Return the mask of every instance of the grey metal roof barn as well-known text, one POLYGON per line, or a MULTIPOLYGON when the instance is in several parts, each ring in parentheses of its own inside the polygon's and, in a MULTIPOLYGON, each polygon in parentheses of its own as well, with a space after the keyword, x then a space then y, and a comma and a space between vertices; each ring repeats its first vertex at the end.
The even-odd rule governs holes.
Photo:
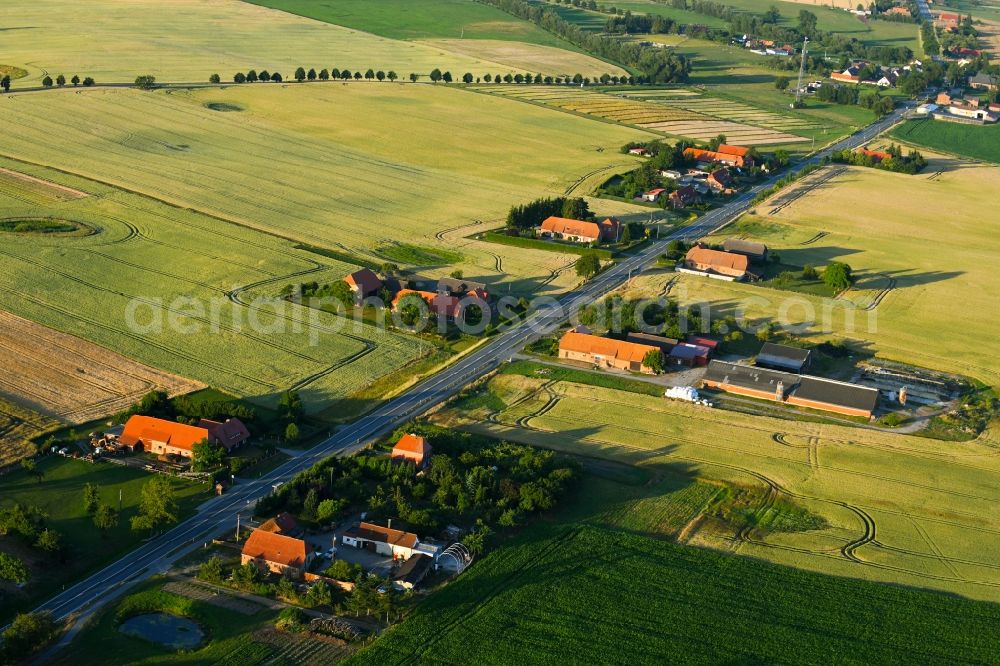
POLYGON ((755 361, 758 366, 785 371, 800 372, 807 367, 811 359, 811 350, 770 343, 764 343, 755 361))

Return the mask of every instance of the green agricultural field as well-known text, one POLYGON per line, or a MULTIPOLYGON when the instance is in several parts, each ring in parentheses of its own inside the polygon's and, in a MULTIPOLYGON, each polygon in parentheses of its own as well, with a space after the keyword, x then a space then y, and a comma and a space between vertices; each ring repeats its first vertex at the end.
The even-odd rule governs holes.
MULTIPOLYGON (((625 142, 653 135, 446 86, 356 83, 332 86, 250 86, 190 91, 90 90, 77 95, 55 93, 14 98, 0 110, 0 121, 11 129, 0 153, 53 166, 303 243, 381 261, 375 248, 401 242, 461 255, 458 265, 426 267, 431 274, 444 274, 461 267, 467 278, 509 283, 512 292, 531 293, 560 290, 573 283, 572 255, 501 247, 469 239, 472 232, 500 225, 510 206, 541 196, 559 195, 592 172, 632 164, 616 149, 625 142), (221 103, 244 110, 220 112, 207 107, 221 103)), ((634 205, 600 203, 597 214, 646 215, 646 209, 634 205)))
MULTIPOLYGON (((51 457, 38 461, 38 468, 45 474, 40 482, 19 469, 0 478, 0 507, 6 508, 16 502, 39 507, 47 514, 47 526, 60 533, 67 548, 66 560, 55 564, 39 555, 37 551, 27 548, 13 536, 0 537, 0 548, 24 558, 32 573, 32 578, 22 592, 0 590, 0 623, 6 623, 15 612, 33 607, 68 583, 112 560, 138 545, 148 534, 131 530, 129 520, 135 513, 142 487, 151 477, 149 473, 109 463, 94 464, 66 458, 51 457), (120 491, 123 504, 118 527, 108 531, 106 538, 101 536, 84 509, 82 491, 86 482, 99 486, 101 500, 117 508, 120 491)), ((196 505, 208 497, 209 488, 206 484, 170 479, 176 490, 182 515, 190 514, 196 505)))
POLYGON ((254 303, 255 296, 272 297, 290 282, 339 279, 354 267, 295 247, 284 239, 92 181, 4 159, 0 165, 53 183, 48 202, 40 200, 43 193, 33 190, 25 197, 7 183, 0 191, 0 216, 41 216, 74 221, 96 231, 88 236, 5 234, 0 249, 0 308, 88 340, 142 362, 268 404, 287 388, 298 386, 311 409, 318 409, 363 389, 375 379, 396 373, 419 357, 432 353, 429 344, 287 303, 254 303), (84 196, 60 197, 65 186, 84 196))
POLYGON ((981 126, 923 119, 909 121, 896 127, 890 134, 895 139, 922 147, 957 155, 962 157, 1000 163, 1000 124, 981 126))
POLYGON ((151 74, 161 81, 203 82, 214 72, 228 82, 236 71, 259 70, 278 71, 288 80, 297 66, 320 68, 395 70, 403 78, 411 72, 426 75, 436 67, 456 74, 512 71, 506 64, 451 53, 441 48, 387 38, 235 0, 172 0, 167 7, 157 0, 132 0, 126 3, 108 0, 74 3, 61 0, 11 0, 4 3, 4 24, 12 27, 4 32, 4 65, 26 68, 28 76, 14 85, 38 84, 44 75, 91 76, 98 82, 132 82, 138 74, 151 74), (70 27, 86 25, 85 33, 70 27))
MULTIPOLYGON (((848 340, 879 357, 972 377, 988 385, 1000 387, 1000 374, 993 360, 1000 352, 994 332, 1000 323, 996 309, 988 305, 1000 299, 1000 280, 990 267, 1000 248, 997 231, 982 211, 992 210, 995 188, 1000 186, 1000 168, 934 157, 922 175, 909 176, 862 168, 830 167, 768 201, 710 241, 737 235, 764 242, 789 265, 822 267, 832 261, 847 262, 859 278, 852 289, 835 301, 804 294, 772 290, 755 285, 704 280, 684 274, 670 294, 688 304, 709 303, 717 316, 742 313, 752 322, 776 318, 795 328, 804 339, 813 342, 834 338, 848 340), (798 330, 799 325, 810 320, 817 323, 798 330)), ((636 285, 635 295, 658 293, 667 277, 642 278, 636 285)))
MULTIPOLYGON (((995 454, 999 443, 995 427, 975 441, 948 444, 924 438, 839 425, 795 421, 708 408, 629 391, 557 380, 547 375, 500 375, 488 385, 493 398, 475 409, 454 408, 437 417, 441 423, 574 454, 639 466, 653 476, 680 468, 699 483, 728 483, 757 489, 759 501, 750 507, 755 525, 773 524, 782 503, 791 502, 819 518, 816 529, 793 531, 757 529, 734 530, 697 511, 677 537, 684 543, 707 546, 811 571, 859 579, 933 589, 982 600, 1000 601, 1000 556, 992 546, 1000 532, 1000 518, 992 508, 1000 497, 1000 462, 995 454)), ((663 514, 685 516, 685 511, 669 510, 663 514)))
MULTIPOLYGON (((587 475, 578 494, 580 502, 551 521, 534 526, 475 564, 456 581, 426 600, 403 623, 384 633, 373 645, 349 658, 345 664, 462 663, 493 664, 538 663, 611 663, 627 655, 631 664, 795 663, 800 664, 858 663, 895 664, 902 660, 928 664, 997 663, 998 646, 991 628, 1000 617, 1000 606, 920 590, 823 575, 650 538, 639 528, 607 526, 606 507, 626 513, 648 513, 633 487, 587 475)), ((675 463, 674 489, 661 487, 661 501, 687 505, 691 498, 680 463, 675 463)))

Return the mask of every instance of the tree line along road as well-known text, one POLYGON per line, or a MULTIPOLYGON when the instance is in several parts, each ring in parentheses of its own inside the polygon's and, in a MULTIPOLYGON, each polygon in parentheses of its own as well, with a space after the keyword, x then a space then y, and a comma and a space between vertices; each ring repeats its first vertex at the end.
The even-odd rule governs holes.
MULTIPOLYGON (((533 340, 554 330, 582 305, 592 302, 621 285, 652 262, 671 240, 694 241, 722 228, 750 208, 752 199, 761 191, 775 183, 779 176, 772 176, 718 209, 710 211, 693 223, 649 244, 644 250, 614 265, 553 303, 534 312, 518 325, 500 334, 481 347, 356 421, 343 427, 305 453, 288 461, 261 478, 235 486, 228 494, 206 501, 191 518, 152 538, 125 556, 45 602, 37 610, 50 612, 57 620, 75 616, 76 623, 58 645, 67 643, 80 625, 82 619, 121 594, 132 585, 168 568, 175 561, 225 530, 234 527, 239 514, 251 511, 255 502, 272 490, 272 485, 285 481, 324 458, 355 453, 370 442, 455 395, 464 387, 500 365, 533 340)), ((853 148, 868 142, 901 120, 905 111, 900 109, 851 135, 817 152, 801 163, 798 168, 818 164, 834 151, 853 148)))

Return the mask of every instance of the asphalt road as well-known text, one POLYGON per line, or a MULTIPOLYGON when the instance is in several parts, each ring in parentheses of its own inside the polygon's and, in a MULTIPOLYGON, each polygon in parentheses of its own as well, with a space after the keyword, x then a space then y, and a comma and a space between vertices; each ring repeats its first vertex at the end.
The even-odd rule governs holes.
MULTIPOLYGON (((51 612, 58 620, 77 614, 88 615, 138 582, 169 567, 174 561, 227 529, 235 529, 238 513, 249 517, 254 503, 269 492, 274 484, 288 480, 297 473, 332 455, 350 453, 451 397, 470 383, 509 359, 527 343, 545 333, 556 329, 577 307, 591 302, 624 283, 651 263, 672 239, 696 240, 728 224, 750 207, 750 202, 759 191, 771 185, 776 178, 771 178, 737 197, 724 206, 709 212, 692 224, 649 244, 643 251, 621 261, 551 305, 537 311, 521 324, 499 335, 445 369, 340 430, 302 455, 292 459, 259 479, 236 485, 224 496, 214 498, 203 504, 195 515, 151 539, 119 560, 53 597, 37 609, 51 612)), ((899 111, 818 152, 800 165, 817 164, 831 152, 864 144, 899 120, 904 110, 899 111)))

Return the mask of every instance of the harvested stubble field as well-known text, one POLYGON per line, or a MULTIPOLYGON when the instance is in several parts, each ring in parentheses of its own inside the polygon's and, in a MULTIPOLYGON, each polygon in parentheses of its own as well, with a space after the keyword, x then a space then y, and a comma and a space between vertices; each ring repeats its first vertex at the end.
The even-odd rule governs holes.
POLYGON ((0 207, 8 213, 53 215, 81 222, 99 231, 87 236, 40 237, 27 234, 9 234, 0 246, 0 308, 99 345, 93 348, 52 332, 46 344, 66 346, 59 364, 41 352, 40 343, 19 339, 16 348, 35 359, 34 366, 23 366, 23 373, 44 372, 77 395, 62 397, 21 380, 10 390, 20 398, 55 404, 55 410, 82 419, 114 408, 152 383, 180 386, 176 381, 121 358, 105 363, 102 353, 109 348, 139 362, 269 404, 288 387, 300 387, 310 409, 318 409, 364 388, 375 379, 395 372, 432 349, 427 344, 365 325, 345 324, 344 320, 282 301, 253 303, 254 295, 272 296, 288 283, 313 279, 339 279, 353 267, 294 247, 286 240, 92 181, 6 159, 2 166, 86 192, 91 195, 38 208, 18 199, 0 198, 0 207))
MULTIPOLYGON (((682 276, 672 294, 689 303, 708 303, 721 315, 731 314, 740 306, 752 321, 782 316, 795 326, 815 319, 816 323, 801 330, 806 339, 816 342, 831 338, 852 340, 876 356, 971 377, 995 387, 1000 386, 1000 373, 994 361, 1000 354, 1000 344, 995 332, 1000 324, 1000 312, 992 305, 1000 301, 1000 280, 992 267, 1000 251, 996 220, 981 212, 995 209, 994 193, 1000 186, 1000 168, 956 160, 932 157, 922 175, 910 176, 857 167, 841 168, 828 180, 822 171, 771 198, 710 242, 737 235, 764 242, 791 265, 821 267, 835 260, 850 264, 859 279, 854 287, 834 302, 805 294, 682 276), (823 325, 824 310, 830 310, 829 324, 823 325)), ((659 276, 637 280, 637 293, 658 293, 664 277, 659 276)))
MULTIPOLYGON (((746 145, 775 145, 799 143, 805 141, 803 137, 788 133, 816 127, 807 122, 756 109, 747 105, 715 99, 700 100, 689 91, 675 91, 684 94, 646 99, 640 95, 612 94, 580 90, 575 88, 541 87, 521 89, 511 86, 481 86, 477 90, 589 115, 619 123, 639 126, 652 131, 704 141, 724 133, 731 142, 746 145)), ((653 91, 659 93, 673 91, 653 91)))
POLYGON ((158 0, 90 0, 73 4, 58 0, 9 0, 4 3, 4 24, 12 27, 4 32, 4 61, 28 69, 29 75, 21 81, 37 83, 47 74, 91 76, 99 83, 133 81, 137 74, 151 74, 161 81, 203 82, 214 72, 229 80, 236 71, 268 69, 290 78, 296 67, 396 70, 402 79, 411 72, 426 75, 435 67, 460 75, 465 72, 479 74, 514 71, 512 65, 455 53, 439 47, 390 39, 235 0, 171 0, 168 8, 158 0), (66 29, 73 26, 86 26, 86 33, 66 29))
MULTIPOLYGON (((564 76, 579 73, 585 76, 596 78, 606 73, 612 75, 627 75, 626 71, 619 67, 587 55, 557 47, 501 40, 467 39, 445 39, 423 40, 418 43, 439 49, 446 53, 457 54, 486 61, 499 63, 517 71, 525 71, 556 76, 564 76)), ((508 70, 497 70, 492 72, 494 76, 500 73, 506 74, 508 70)))
POLYGON ((625 391, 551 380, 502 375, 492 380, 492 392, 506 407, 495 412, 496 401, 477 410, 450 410, 438 417, 444 423, 561 451, 637 465, 652 472, 682 464, 696 479, 756 486, 770 492, 756 509, 757 520, 765 520, 774 499, 791 500, 828 521, 825 528, 801 532, 734 533, 697 526, 684 532, 687 542, 723 549, 813 571, 940 590, 984 600, 1000 601, 1000 554, 994 546, 1000 538, 1000 517, 991 508, 1000 497, 1000 442, 994 429, 973 442, 947 445, 923 438, 834 425, 800 422, 712 409, 625 391))
MULTIPOLYGON (((631 164, 617 149, 623 142, 655 136, 448 86, 354 83, 334 86, 288 85, 145 93, 132 90, 89 90, 77 95, 56 94, 13 97, 0 110, 0 120, 13 130, 2 151, 11 156, 57 167, 311 245, 322 246, 381 261, 373 251, 377 246, 403 241, 462 254, 459 265, 421 267, 434 276, 460 267, 468 278, 510 283, 512 292, 533 293, 565 289, 576 277, 564 270, 569 258, 553 252, 516 250, 447 235, 471 225, 498 225, 512 204, 562 193, 589 172, 631 164), (221 104, 243 110, 221 113, 205 106, 221 104)), ((616 214, 641 211, 622 203, 616 214)))
POLYGON ((161 390, 172 396, 203 388, 203 384, 157 370, 130 360, 115 352, 0 310, 0 355, 4 360, 4 372, 0 377, 0 396, 65 424, 80 424, 120 411, 150 391, 161 390))

